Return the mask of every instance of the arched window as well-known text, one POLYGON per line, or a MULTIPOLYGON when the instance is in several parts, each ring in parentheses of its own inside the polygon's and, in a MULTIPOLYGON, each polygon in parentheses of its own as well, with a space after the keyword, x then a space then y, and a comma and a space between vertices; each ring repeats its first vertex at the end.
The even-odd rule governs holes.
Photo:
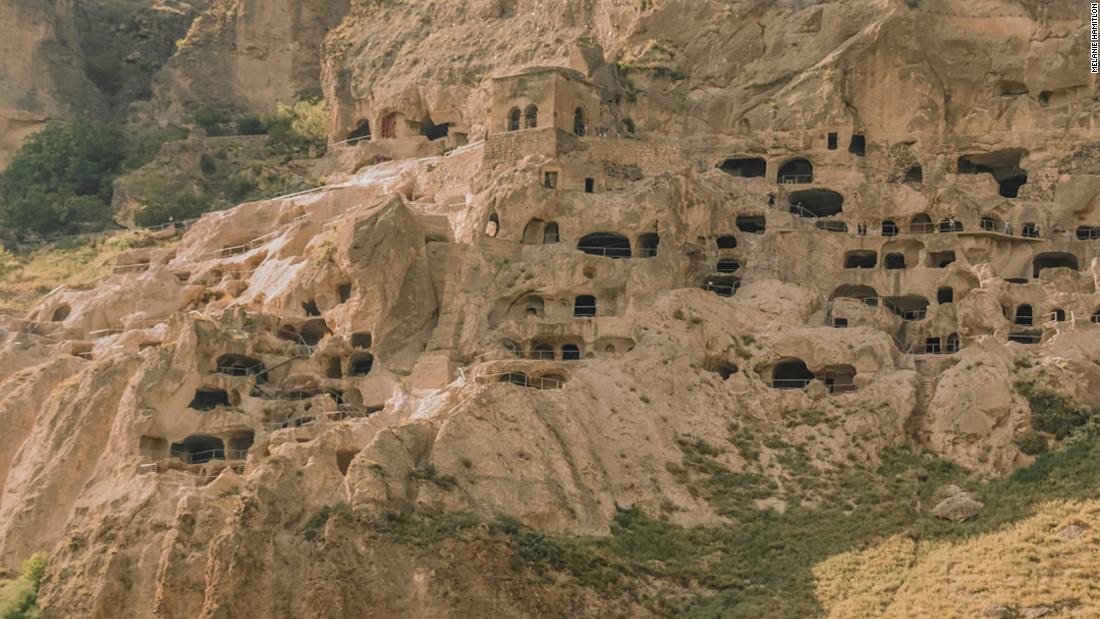
POLYGON ((485 234, 490 237, 494 237, 498 234, 500 226, 499 216, 494 212, 490 217, 486 225, 485 234))
POLYGON ((1022 225, 1021 232, 1021 236, 1028 238, 1039 238, 1039 229, 1036 223, 1032 222, 1027 222, 1022 225))
POLYGON ((888 270, 892 270, 905 269, 906 267, 904 254, 900 253, 889 253, 885 255, 883 262, 884 268, 888 270))
POLYGON ((513 108, 508 112, 507 127, 507 131, 516 131, 520 129, 521 115, 519 108, 513 108))
POLYGON ((574 313, 574 317, 592 317, 597 315, 597 301, 595 297, 590 295, 580 295, 575 298, 574 313))
POLYGON ((958 352, 960 348, 960 342, 959 337, 956 333, 952 333, 947 337, 946 341, 945 352, 951 354, 958 352))
POLYGON ((885 237, 892 237, 898 235, 898 226, 894 221, 890 220, 884 220, 880 227, 881 231, 881 235, 885 237))
POLYGON ((947 304, 953 302, 953 289, 949 287, 942 287, 937 290, 937 304, 947 304))
POLYGON ((577 107, 574 113, 574 134, 578 136, 582 136, 586 135, 588 131, 587 120, 587 114, 583 107, 577 107))
POLYGON ((922 213, 914 216, 910 222, 910 233, 930 233, 933 229, 933 224, 929 215, 922 213))
POLYGON ((532 345, 531 354, 531 359, 544 360, 555 360, 555 353, 554 349, 550 344, 542 342, 537 342, 532 345))
POLYGON ((1066 314, 1064 310, 1060 308, 1056 308, 1053 313, 1054 320, 1058 322, 1064 322, 1066 319, 1066 314))
POLYGON ((369 141, 371 137, 371 131, 369 122, 366 120, 362 120, 354 130, 348 134, 347 138, 348 144, 355 144, 361 141, 369 141))
POLYGON ((1027 304, 1022 304, 1016 307, 1014 322, 1015 324, 1028 326, 1033 324, 1033 310, 1031 305, 1027 304))
POLYGON ((524 116, 524 127, 529 129, 532 128, 536 128, 538 124, 538 107, 532 103, 525 109, 524 116))
POLYGON ((561 358, 563 361, 572 360, 579 360, 583 357, 580 348, 574 344, 564 344, 561 349, 561 358))
POLYGON ((813 168, 811 162, 804 158, 795 158, 786 162, 779 168, 777 176, 777 182, 785 184, 794 183, 813 183, 813 168))
POLYGON ((551 244, 558 243, 560 239, 558 223, 550 222, 545 227, 543 235, 543 244, 551 244))
POLYGON ((543 230, 544 224, 543 220, 535 218, 529 221, 524 230, 522 240, 522 244, 539 244, 543 236, 543 230))

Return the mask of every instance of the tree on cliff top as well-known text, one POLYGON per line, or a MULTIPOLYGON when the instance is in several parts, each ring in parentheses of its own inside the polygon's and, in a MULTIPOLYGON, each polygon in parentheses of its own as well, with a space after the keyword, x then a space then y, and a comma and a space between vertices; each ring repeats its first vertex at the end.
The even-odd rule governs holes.
POLYGON ((124 137, 118 126, 82 117, 65 122, 51 122, 26 142, 0 177, 0 225, 21 232, 36 232, 42 234, 75 230, 81 224, 101 224, 109 221, 111 212, 112 182, 124 159, 126 150, 124 137))

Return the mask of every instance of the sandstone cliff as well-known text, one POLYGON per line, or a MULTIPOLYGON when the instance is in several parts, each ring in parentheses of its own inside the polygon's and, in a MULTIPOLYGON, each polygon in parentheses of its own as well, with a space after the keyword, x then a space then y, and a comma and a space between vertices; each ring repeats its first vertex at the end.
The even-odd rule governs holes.
POLYGON ((654 0, 292 3, 272 13, 247 0, 215 2, 158 80, 163 109, 212 96, 263 109, 320 79, 334 112, 325 187, 205 215, 169 246, 123 253, 112 275, 90 285, 55 289, 22 318, 7 317, 0 353, 0 563, 10 569, 35 550, 52 552, 41 601, 44 617, 671 616, 916 616, 929 609, 968 616, 1008 603, 1066 613, 1100 607, 1094 591, 1049 569, 1034 574, 1017 601, 1009 577, 961 593, 947 568, 957 551, 939 540, 972 533, 1013 541, 1002 525, 1043 526, 1042 553, 1058 543, 1049 529, 1100 527, 1092 504, 1058 505, 1028 521, 1011 507, 1088 492, 1090 442, 1001 481, 1071 435, 1035 421, 1048 411, 1077 415, 1100 404, 1100 213, 1096 79, 1088 73, 1086 15, 1077 4, 958 0, 740 3, 654 0), (949 481, 975 490, 988 508, 956 526, 933 518, 938 486, 949 481), (890 568, 868 593, 844 577, 880 560, 890 568), (944 593, 932 604, 904 581, 908 573, 944 593))
POLYGON ((4 0, 0 5, 0 118, 0 168, 5 167, 9 159, 25 138, 50 118, 67 116, 75 112, 88 110, 95 111, 101 104, 98 93, 83 73, 72 0, 4 0))

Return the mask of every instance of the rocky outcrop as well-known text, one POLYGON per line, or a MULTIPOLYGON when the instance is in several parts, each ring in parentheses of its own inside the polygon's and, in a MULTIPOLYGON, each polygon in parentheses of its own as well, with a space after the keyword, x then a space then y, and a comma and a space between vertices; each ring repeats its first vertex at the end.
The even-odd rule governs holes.
POLYGON ((35 132, 48 118, 65 117, 77 111, 96 111, 100 105, 99 93, 83 73, 72 0, 3 0, 0 4, 0 66, 0 169, 4 168, 24 139, 35 132))
POLYGON ((179 119, 196 106, 206 103, 224 104, 257 113, 271 113, 279 102, 290 103, 296 96, 320 94, 320 44, 329 30, 337 25, 348 10, 348 0, 282 0, 274 3, 268 0, 215 0, 195 22, 169 62, 156 76, 153 88, 156 107, 154 113, 160 117, 179 119))
MULTIPOLYGON (((1029 427, 1030 405, 1015 385, 1025 378, 1058 388, 1083 404, 1100 403, 1100 374, 1094 362, 1100 307, 1093 89, 1069 64, 1038 65, 1082 48, 1083 18, 1067 1, 1031 11, 1009 2, 767 2, 467 1, 356 2, 324 43, 323 81, 334 111, 327 185, 298 195, 254 202, 202 216, 171 246, 129 251, 103 281, 50 291, 0 345, 0 426, 17 429, 0 439, 0 558, 8 568, 33 549, 53 550, 43 600, 45 616, 362 616, 608 614, 609 596, 533 601, 535 587, 494 589, 492 568, 519 551, 489 552, 488 537, 444 542, 448 551, 432 557, 377 533, 422 515, 467 517, 567 535, 606 535, 629 506, 684 526, 726 524, 736 510, 814 508, 827 492, 798 479, 848 468, 872 469, 897 448, 918 448, 984 476, 1004 475, 1029 461, 1014 444, 1029 427), (736 506, 720 508, 693 479, 700 467, 730 484, 712 490, 736 506)), ((213 4, 162 76, 157 96, 170 116, 192 101, 218 97, 261 110, 306 85, 313 47, 344 12, 340 5, 295 4, 284 13, 243 0, 213 4)), ((955 522, 974 517, 982 504, 960 490, 932 511, 955 522)), ((202 163, 202 143, 176 144, 186 174, 202 163)), ((635 600, 615 609, 620 615, 645 616, 635 600)))

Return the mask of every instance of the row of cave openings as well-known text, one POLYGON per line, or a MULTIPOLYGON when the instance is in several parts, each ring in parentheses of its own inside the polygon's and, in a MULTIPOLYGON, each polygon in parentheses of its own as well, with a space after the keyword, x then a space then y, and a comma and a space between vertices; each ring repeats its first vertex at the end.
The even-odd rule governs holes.
MULTIPOLYGON (((841 285, 832 294, 833 299, 845 298, 859 301, 870 307, 877 307, 881 306, 906 321, 919 321, 926 319, 929 300, 923 296, 914 294, 885 297, 880 297, 875 289, 869 286, 853 285, 841 285)), ((937 291, 937 302, 940 306, 953 303, 955 298, 954 289, 950 287, 940 287, 937 291)), ((833 327, 843 328, 848 326, 847 320, 843 318, 833 318, 833 327)))
MULTIPOLYGON (((419 134, 432 141, 444 138, 449 135, 450 123, 435 124, 430 115, 416 123, 419 134)), ((391 112, 381 117, 378 135, 378 139, 393 139, 397 137, 397 125, 399 120, 404 118, 404 115, 397 112, 391 112)), ((355 145, 360 142, 370 141, 374 138, 369 120, 361 119, 356 125, 355 129, 348 133, 345 139, 347 143, 355 145)))
POLYGON ((857 371, 853 366, 846 364, 828 365, 816 374, 809 369, 803 360, 795 357, 780 359, 771 369, 770 385, 776 389, 804 389, 813 381, 818 380, 822 382, 829 393, 844 393, 857 390, 854 381, 857 371))
MULTIPOLYGON (((573 303, 573 316, 582 318, 599 316, 599 308, 597 296, 584 294, 575 296, 573 303)), ((526 295, 512 307, 518 306, 522 308, 522 316, 527 317, 541 319, 546 317, 545 300, 537 295, 526 295)))
MULTIPOLYGON (((1043 270, 1051 268, 1067 268, 1074 271, 1079 271, 1079 264, 1077 258, 1072 254, 1064 252, 1045 252, 1035 255, 1032 262, 1032 277, 1037 279, 1043 270)), ((878 253, 873 250, 852 250, 844 253, 843 264, 843 269, 875 269, 878 262, 878 253)), ((927 256, 926 266, 930 268, 945 268, 956 262, 956 255, 954 250, 930 251, 927 256)), ((882 267, 887 270, 900 270, 908 268, 905 252, 888 252, 883 255, 882 267)), ((1021 283, 1017 277, 1006 280, 1015 283, 1021 283)))
MULTIPOLYGON (((364 377, 370 374, 375 362, 374 355, 366 350, 372 346, 371 333, 359 332, 351 335, 351 347, 357 350, 347 357, 346 362, 338 356, 329 356, 324 364, 326 378, 337 379, 348 377, 364 377)), ((236 377, 252 377, 256 387, 254 394, 262 397, 270 393, 261 387, 266 384, 271 371, 283 365, 307 355, 295 355, 276 365, 269 367, 259 358, 242 354, 228 353, 216 358, 215 373, 236 377)), ((280 338, 310 347, 314 346, 325 336, 331 334, 323 320, 310 320, 301 325, 285 324, 276 332, 280 338)), ((222 388, 210 387, 200 387, 196 391, 188 407, 195 411, 206 412, 239 405, 239 397, 222 388)), ((288 399, 305 399, 313 394, 307 390, 300 394, 290 394, 288 399)), ((342 400, 341 394, 336 394, 338 401, 342 400)))
MULTIPOLYGON (((531 129, 539 127, 539 107, 534 104, 529 104, 521 110, 518 106, 511 108, 508 113, 506 121, 507 132, 513 132, 522 129, 531 129)), ((574 109, 572 131, 575 136, 584 136, 589 134, 589 128, 588 113, 582 105, 574 109)))
MULTIPOLYGON (((1027 172, 1019 166, 1023 151, 1018 148, 990 153, 962 155, 957 159, 956 170, 958 174, 990 174, 998 184, 998 193, 1006 198, 1017 198, 1022 186, 1027 183, 1027 172)), ((809 184, 814 182, 813 165, 809 159, 802 157, 794 157, 782 163, 776 173, 775 181, 780 184, 809 184)), ((763 157, 734 157, 725 160, 717 166, 722 171, 733 176, 743 178, 762 178, 766 176, 767 162, 763 157)), ((904 175, 904 182, 923 183, 923 169, 919 164, 908 167, 904 175)), ((865 153, 866 144, 864 136, 854 133, 848 151, 862 157, 865 153)), ((837 134, 831 132, 828 137, 828 149, 834 151, 837 147, 837 134)))
MULTIPOLYGON (((534 360, 555 361, 575 361, 594 357, 594 351, 586 351, 583 343, 578 340, 570 339, 555 343, 544 339, 537 339, 532 341, 526 346, 511 340, 505 340, 501 342, 502 346, 517 358, 534 360)), ((611 338, 596 342, 594 348, 605 354, 616 354, 620 352, 630 352, 633 348, 633 342, 629 340, 621 340, 617 338, 611 338)))
POLYGON ((169 457, 188 465, 197 465, 215 461, 244 461, 254 442, 254 432, 247 430, 230 432, 227 436, 218 436, 202 434, 190 435, 181 441, 169 444, 167 440, 157 437, 145 436, 141 437, 139 447, 141 454, 149 460, 158 461, 169 457))
MULTIPOLYGON (((633 244, 628 237, 617 233, 599 232, 586 235, 577 243, 577 249, 587 254, 617 259, 636 257, 652 258, 657 256, 661 237, 656 232, 646 233, 638 236, 633 244)), ((529 221, 524 228, 521 243, 528 245, 555 244, 560 241, 559 225, 555 222, 547 222, 536 218, 529 221)), ((500 226, 495 214, 490 219, 491 229, 500 226)))

